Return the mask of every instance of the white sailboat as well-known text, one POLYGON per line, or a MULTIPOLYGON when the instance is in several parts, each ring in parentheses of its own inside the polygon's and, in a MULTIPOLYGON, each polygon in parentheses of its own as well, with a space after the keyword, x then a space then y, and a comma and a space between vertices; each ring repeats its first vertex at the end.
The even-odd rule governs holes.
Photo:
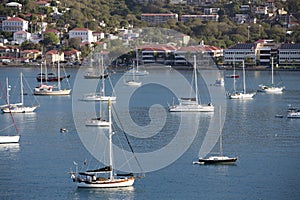
POLYGON ((23 79, 23 75, 21 71, 20 76, 20 85, 21 101, 20 103, 12 104, 10 104, 10 92, 9 94, 10 89, 8 81, 8 78, 6 78, 6 87, 7 95, 6 93, 7 102, 7 106, 6 106, 2 108, 1 109, 3 113, 29 113, 34 112, 38 105, 36 106, 25 106, 24 101, 24 96, 23 79))
POLYGON ((222 144, 222 138, 221 121, 221 107, 220 110, 220 115, 219 132, 220 132, 219 139, 219 155, 215 156, 211 156, 207 158, 200 158, 199 157, 198 162, 194 162, 194 164, 232 164, 236 162, 237 161, 237 157, 231 157, 225 156, 223 155, 222 144))
MULTIPOLYGON (((106 77, 109 81, 111 86, 112 86, 111 80, 110 80, 109 76, 101 78, 102 86, 101 92, 99 93, 95 93, 85 94, 82 100, 85 101, 108 101, 108 100, 112 101, 116 101, 116 97, 113 88, 112 94, 111 96, 107 95, 106 96, 105 83, 106 77)), ((101 61, 101 70, 99 71, 104 71, 103 59, 103 55, 101 61)))
POLYGON ((132 75, 132 79, 126 81, 125 84, 129 86, 138 87, 142 85, 142 82, 136 80, 136 77, 135 70, 130 74, 132 75))
MULTIPOLYGON (((69 95, 70 95, 71 91, 71 89, 62 89, 61 87, 61 83, 59 78, 57 82, 58 84, 58 86, 56 87, 52 85, 48 85, 44 84, 43 85, 42 78, 40 84, 38 87, 34 88, 34 92, 33 90, 34 95, 51 96, 69 95)), ((60 62, 59 60, 57 64, 58 70, 58 77, 60 77, 60 62)))
POLYGON ((86 121, 85 124, 87 126, 97 126, 101 128, 109 128, 110 123, 106 120, 103 117, 102 106, 102 102, 100 102, 99 116, 100 114, 99 118, 93 118, 86 121))
MULTIPOLYGON (((0 144, 8 144, 19 143, 20 137, 19 132, 18 134, 18 129, 14 120, 13 114, 10 111, 10 115, 12 119, 15 129, 17 134, 13 135, 9 134, 4 135, 0 135, 0 144)), ((8 109, 10 109, 10 105, 6 96, 6 102, 8 106, 8 109)), ((3 91, 2 89, 2 85, 0 82, 0 87, 1 91, 3 91)), ((3 129, 1 130, 6 130, 7 128, 3 129)))
POLYGON ((245 76, 246 78, 245 72, 245 68, 244 61, 242 62, 243 66, 242 65, 243 69, 243 91, 239 92, 240 91, 236 91, 235 81, 235 77, 234 80, 234 92, 231 94, 229 94, 229 98, 232 99, 252 99, 255 94, 256 94, 255 92, 249 93, 246 92, 246 83, 245 76))
POLYGON ((214 107, 211 103, 207 104, 201 104, 199 103, 198 92, 197 73, 196 62, 196 56, 194 56, 194 68, 193 73, 195 81, 195 87, 196 97, 192 98, 181 98, 179 99, 179 103, 180 104, 176 105, 169 106, 169 112, 212 112, 214 111, 214 107))
POLYGON ((136 48, 136 68, 134 67, 126 72, 125 75, 132 75, 134 74, 136 76, 141 76, 148 75, 149 73, 148 71, 144 70, 140 70, 139 67, 138 55, 138 51, 136 48))
POLYGON ((282 93, 285 88, 284 86, 276 86, 274 83, 274 77, 273 56, 271 59, 271 84, 269 85, 261 84, 259 85, 260 91, 268 93, 282 93))
POLYGON ((109 151, 109 166, 94 170, 88 170, 84 172, 78 172, 76 166, 76 170, 75 172, 71 172, 71 179, 75 182, 76 182, 78 187, 83 188, 108 188, 125 187, 132 186, 134 183, 135 179, 132 174, 131 174, 127 176, 115 175, 115 173, 113 163, 113 157, 112 138, 113 134, 112 125, 112 113, 111 108, 110 101, 108 101, 109 127, 108 131, 109 151))

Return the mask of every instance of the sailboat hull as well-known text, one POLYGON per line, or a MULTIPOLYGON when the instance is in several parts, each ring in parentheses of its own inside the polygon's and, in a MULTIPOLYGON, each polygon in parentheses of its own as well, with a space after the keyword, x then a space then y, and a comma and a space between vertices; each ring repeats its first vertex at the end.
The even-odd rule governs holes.
POLYGON ((108 100, 112 101, 116 101, 116 96, 104 96, 98 93, 93 93, 95 94, 89 94, 85 95, 82 99, 84 101, 110 101, 108 100))
POLYGON ((196 104, 194 105, 188 104, 186 105, 178 105, 170 106, 169 108, 169 112, 214 112, 214 106, 210 105, 204 105, 196 104))
POLYGON ((0 136, 0 144, 6 144, 13 143, 17 143, 19 142, 20 136, 18 135, 14 136, 0 136))
POLYGON ((8 107, 2 109, 2 112, 5 113, 27 113, 34 112, 37 107, 38 106, 29 107, 19 106, 21 107, 17 106, 16 107, 12 107, 8 108, 8 107))
POLYGON ((254 97, 255 93, 237 93, 239 92, 229 95, 229 98, 232 99, 252 99, 254 97))
POLYGON ((284 89, 284 87, 278 87, 263 85, 259 85, 260 89, 260 91, 268 93, 282 93, 284 89))
POLYGON ((225 156, 212 156, 208 158, 199 158, 198 162, 200 163, 207 164, 233 164, 237 161, 237 157, 233 157, 233 158, 225 156))
POLYGON ((79 182, 77 183, 77 187, 82 188, 111 188, 124 187, 128 187, 133 185, 134 183, 134 179, 132 176, 131 178, 121 179, 117 179, 109 180, 109 179, 101 181, 90 181, 79 182))
POLYGON ((67 95, 70 95, 71 91, 72 90, 66 89, 64 90, 60 90, 44 91, 34 90, 34 95, 38 95, 51 96, 67 95))

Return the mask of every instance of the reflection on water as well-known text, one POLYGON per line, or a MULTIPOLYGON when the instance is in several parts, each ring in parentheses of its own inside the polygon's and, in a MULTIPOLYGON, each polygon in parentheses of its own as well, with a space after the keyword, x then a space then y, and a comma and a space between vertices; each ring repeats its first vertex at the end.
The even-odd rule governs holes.
POLYGON ((124 199, 129 200, 134 199, 135 195, 135 190, 133 186, 129 186, 131 187, 115 188, 98 188, 94 189, 82 188, 77 188, 73 194, 73 198, 71 198, 75 200, 80 199, 99 199, 97 198, 115 200, 124 199))
POLYGON ((0 144, 0 152, 2 153, 9 152, 9 154, 14 154, 18 152, 19 152, 20 148, 20 145, 18 144, 0 144))

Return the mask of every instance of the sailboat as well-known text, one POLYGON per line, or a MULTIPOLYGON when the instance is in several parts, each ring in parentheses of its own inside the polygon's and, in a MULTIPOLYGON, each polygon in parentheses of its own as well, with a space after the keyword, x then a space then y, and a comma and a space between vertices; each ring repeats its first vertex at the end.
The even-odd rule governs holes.
MULTIPOLYGON (((0 144, 5 144, 18 143, 20 139, 20 136, 18 132, 18 129, 14 120, 14 118, 12 112, 9 112, 11 117, 17 134, 15 135, 0 135, 0 144)), ((6 104, 9 106, 6 108, 10 109, 10 105, 8 101, 7 96, 6 97, 6 104)), ((2 85, 0 82, 0 87, 2 92, 4 93, 2 89, 2 85)), ((2 130, 4 130, 3 128, 2 130)))
POLYGON ((149 73, 148 71, 144 70, 140 70, 139 67, 138 55, 138 51, 136 48, 136 68, 134 68, 134 67, 126 72, 125 75, 132 75, 134 74, 136 76, 141 76, 148 75, 149 73))
POLYGON ((246 88, 245 73, 245 68, 244 61, 242 61, 243 67, 243 91, 240 92, 236 91, 235 82, 235 77, 234 80, 234 92, 231 94, 229 94, 229 98, 232 99, 249 99, 254 98, 252 97, 256 94, 255 92, 249 93, 246 92, 246 88))
POLYGON ((136 79, 135 70, 134 70, 131 75, 132 75, 132 79, 125 82, 126 85, 131 86, 138 87, 142 85, 142 82, 137 81, 136 79))
POLYGON ((196 61, 196 56, 194 56, 194 68, 193 73, 194 77, 196 97, 194 98, 180 98, 179 100, 179 104, 177 105, 173 105, 169 106, 169 112, 213 112, 214 110, 214 106, 210 103, 206 105, 202 104, 199 103, 198 92, 197 74, 196 61))
POLYGON ((200 158, 199 157, 198 162, 194 162, 194 164, 232 164, 236 162, 237 161, 237 157, 231 157, 225 156, 223 155, 222 144, 222 138, 221 121, 221 106, 220 108, 220 112, 219 129, 220 134, 219 137, 219 151, 220 151, 218 156, 211 156, 207 158, 200 158))
POLYGON ((110 101, 108 101, 109 128, 108 130, 109 152, 109 166, 94 170, 88 170, 84 172, 78 172, 76 167, 76 172, 71 172, 71 179, 75 182, 76 182, 78 187, 81 188, 108 188, 125 187, 132 186, 134 183, 135 179, 132 174, 128 174, 128 176, 124 175, 115 175, 115 172, 113 164, 113 156, 112 139, 113 133, 114 135, 112 128, 112 113, 110 101))
MULTIPOLYGON (((85 94, 82 100, 85 101, 106 101, 110 100, 112 101, 116 101, 116 96, 114 94, 114 88, 111 96, 106 95, 105 88, 105 78, 101 78, 102 84, 102 88, 100 93, 95 93, 85 94)), ((103 58, 103 56, 102 55, 101 64, 102 70, 100 71, 104 71, 103 58)), ((112 85, 110 78, 107 76, 110 83, 112 85)))
POLYGON ((274 84, 274 77, 273 56, 271 59, 271 84, 269 85, 261 84, 259 85, 260 91, 268 93, 282 93, 282 91, 286 88, 283 86, 279 87, 274 84))
MULTIPOLYGON (((71 89, 62 89, 61 87, 61 83, 59 78, 58 81, 58 86, 56 87, 52 85, 48 85, 44 84, 43 85, 42 78, 40 84, 38 87, 34 88, 34 92, 33 90, 34 95, 52 96, 66 95, 70 95, 71 91, 71 89)), ((57 64, 58 70, 58 77, 60 77, 60 62, 59 60, 57 64)))
POLYGON ((3 113, 28 113, 36 111, 34 110, 39 106, 25 106, 24 103, 24 96, 23 79, 23 75, 21 71, 20 76, 20 86, 21 98, 21 102, 19 103, 14 104, 10 104, 10 92, 9 94, 10 89, 8 81, 8 78, 6 78, 6 90, 7 106, 6 106, 2 108, 1 109, 3 113))
POLYGON ((103 117, 102 106, 102 102, 100 102, 100 109, 99 114, 100 112, 99 116, 100 114, 99 118, 93 118, 89 120, 88 119, 85 123, 86 126, 97 126, 103 128, 109 128, 109 124, 110 125, 108 121, 106 121, 103 117))

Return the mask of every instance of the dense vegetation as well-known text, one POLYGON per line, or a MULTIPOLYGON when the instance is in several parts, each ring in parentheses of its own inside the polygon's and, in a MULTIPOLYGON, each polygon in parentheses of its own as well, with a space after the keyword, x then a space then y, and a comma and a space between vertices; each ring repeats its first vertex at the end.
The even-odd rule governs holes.
MULTIPOLYGON (((150 3, 139 3, 135 0, 79 0, 75 1, 69 0, 62 0, 59 5, 54 1, 50 4, 58 6, 60 12, 65 13, 61 16, 49 16, 44 20, 50 24, 49 28, 54 28, 62 30, 67 27, 69 30, 75 27, 85 27, 90 29, 103 31, 106 33, 115 33, 116 28, 127 27, 132 24, 136 27, 147 27, 146 23, 140 20, 141 13, 176 13, 180 16, 182 14, 202 14, 204 8, 199 6, 181 5, 176 5, 170 4, 168 0, 154 0, 150 3), (106 26, 100 26, 101 21, 105 22, 106 26)), ((239 9, 240 5, 244 4, 248 4, 248 0, 220 0, 218 4, 212 6, 221 8, 218 13, 220 16, 219 22, 204 22, 198 19, 190 21, 186 23, 169 20, 167 23, 160 25, 160 27, 173 29, 191 36, 198 41, 202 40, 207 44, 219 46, 225 48, 239 42, 253 42, 259 39, 272 39, 276 42, 291 42, 300 43, 300 27, 299 25, 289 29, 284 28, 284 21, 278 16, 274 16, 270 18, 264 18, 249 11, 245 12, 252 18, 257 18, 257 23, 245 24, 236 24, 233 19, 236 13, 241 13, 239 9)), ((43 14, 48 14, 52 12, 51 8, 40 8, 36 5, 34 0, 19 0, 23 5, 22 13, 18 16, 26 18, 24 14, 28 13, 43 14)), ((277 8, 283 8, 293 17, 300 18, 300 5, 297 0, 289 0, 285 2, 277 0, 274 1, 277 8)), ((5 8, 6 1, 2 1, 0 8, 0 14, 11 16, 17 12, 11 9, 5 8)), ((33 24, 42 19, 33 14, 29 19, 33 24)), ((251 6, 262 5, 266 0, 260 0, 251 4, 251 6)))

